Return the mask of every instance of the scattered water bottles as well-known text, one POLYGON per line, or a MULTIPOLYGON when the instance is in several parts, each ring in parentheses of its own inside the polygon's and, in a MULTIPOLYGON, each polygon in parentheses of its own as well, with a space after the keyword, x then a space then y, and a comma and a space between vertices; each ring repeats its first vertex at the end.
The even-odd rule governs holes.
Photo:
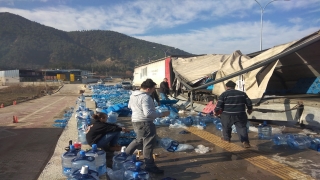
POLYGON ((62 171, 63 175, 67 176, 68 177, 71 173, 72 164, 72 160, 77 157, 77 152, 78 154, 79 150, 76 150, 74 146, 72 145, 69 146, 69 151, 66 152, 62 154, 61 158, 62 166, 62 171))
POLYGON ((92 144, 92 149, 87 151, 86 150, 86 155, 89 156, 91 156, 95 158, 95 162, 99 176, 100 176, 106 173, 107 172, 106 165, 106 154, 104 150, 98 149, 96 144, 92 144))
POLYGON ((176 151, 179 145, 179 142, 173 140, 169 138, 162 138, 160 141, 160 146, 162 147, 169 152, 172 152, 176 151))
POLYGON ((267 126, 267 121, 264 121, 262 125, 261 123, 258 127, 258 135, 259 139, 268 139, 268 140, 272 138, 272 127, 268 125, 267 126))
POLYGON ((79 156, 78 156, 72 160, 72 167, 71 171, 72 173, 76 171, 77 170, 81 169, 83 165, 87 165, 90 170, 95 170, 97 169, 95 163, 95 158, 91 156, 87 156, 85 152, 86 151, 81 150, 79 153, 79 156))
POLYGON ((121 149, 121 153, 117 155, 116 154, 113 158, 113 162, 112 167, 113 171, 120 170, 122 169, 122 166, 123 162, 127 160, 129 156, 127 155, 125 151, 126 149, 126 148, 124 145, 121 149))
POLYGON ((293 149, 306 149, 310 147, 311 143, 311 138, 303 135, 295 134, 289 134, 291 135, 287 135, 287 144, 293 149))
POLYGON ((136 180, 140 179, 144 180, 148 180, 149 178, 149 173, 142 169, 141 167, 142 163, 140 162, 136 162, 134 168, 130 168, 124 172, 124 180, 132 180, 132 179, 136 180))
POLYGON ((98 173, 98 172, 92 170, 91 171, 87 165, 83 165, 81 169, 77 170, 76 171, 72 173, 68 179, 69 180, 99 180, 98 173))

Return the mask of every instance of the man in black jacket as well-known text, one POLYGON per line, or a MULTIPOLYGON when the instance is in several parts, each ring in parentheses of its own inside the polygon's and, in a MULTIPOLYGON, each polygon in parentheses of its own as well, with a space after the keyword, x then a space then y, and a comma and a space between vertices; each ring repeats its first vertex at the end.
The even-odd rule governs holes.
POLYGON ((232 129, 231 128, 233 124, 235 125, 239 138, 245 148, 250 148, 250 145, 248 135, 248 131, 246 126, 248 119, 247 120, 246 108, 247 106, 247 113, 250 114, 252 113, 252 103, 250 99, 245 92, 239 91, 235 89, 236 84, 232 81, 228 81, 226 84, 227 90, 220 95, 218 102, 214 111, 214 113, 217 117, 222 111, 221 117, 221 121, 223 132, 223 140, 229 142, 230 142, 232 129))
POLYGON ((165 79, 164 77, 163 82, 160 83, 160 87, 159 91, 161 99, 164 100, 168 100, 168 97, 167 96, 170 92, 169 85, 167 81, 168 81, 166 77, 165 79))

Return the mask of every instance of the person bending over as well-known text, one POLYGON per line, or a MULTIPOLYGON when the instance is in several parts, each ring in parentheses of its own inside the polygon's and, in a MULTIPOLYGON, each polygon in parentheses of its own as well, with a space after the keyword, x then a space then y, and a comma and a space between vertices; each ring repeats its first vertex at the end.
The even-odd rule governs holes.
POLYGON ((107 119, 108 117, 106 114, 102 113, 97 113, 93 115, 93 120, 94 118, 92 125, 88 126, 86 135, 86 139, 89 145, 92 146, 92 144, 97 144, 97 146, 105 151, 109 150, 112 151, 117 151, 121 150, 121 145, 120 147, 117 143, 117 142, 119 138, 121 130, 122 131, 127 132, 126 128, 117 126, 118 125, 107 123, 107 119))

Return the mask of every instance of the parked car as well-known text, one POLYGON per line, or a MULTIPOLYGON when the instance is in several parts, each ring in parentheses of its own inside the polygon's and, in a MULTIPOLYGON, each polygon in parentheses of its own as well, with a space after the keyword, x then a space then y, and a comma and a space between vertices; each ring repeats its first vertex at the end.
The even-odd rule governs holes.
POLYGON ((132 89, 132 85, 131 82, 125 81, 121 82, 121 84, 123 89, 131 90, 132 89))
POLYGON ((103 80, 101 79, 100 79, 96 82, 99 84, 104 84, 103 80))

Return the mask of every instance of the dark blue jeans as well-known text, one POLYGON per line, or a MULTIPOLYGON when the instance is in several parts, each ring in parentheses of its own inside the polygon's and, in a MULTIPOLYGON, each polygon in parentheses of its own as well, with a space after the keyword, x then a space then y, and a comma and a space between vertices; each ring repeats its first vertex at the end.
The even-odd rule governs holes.
POLYGON ((113 132, 105 134, 97 143, 97 147, 102 148, 106 148, 108 145, 113 146, 117 145, 117 142, 120 136, 120 131, 116 131, 118 132, 113 132))
POLYGON ((222 113, 221 116, 221 122, 223 130, 223 138, 228 141, 231 139, 232 125, 234 124, 236 128, 239 139, 242 142, 248 142, 249 144, 248 132, 247 127, 246 127, 248 119, 246 114, 240 115, 229 115, 222 113))

